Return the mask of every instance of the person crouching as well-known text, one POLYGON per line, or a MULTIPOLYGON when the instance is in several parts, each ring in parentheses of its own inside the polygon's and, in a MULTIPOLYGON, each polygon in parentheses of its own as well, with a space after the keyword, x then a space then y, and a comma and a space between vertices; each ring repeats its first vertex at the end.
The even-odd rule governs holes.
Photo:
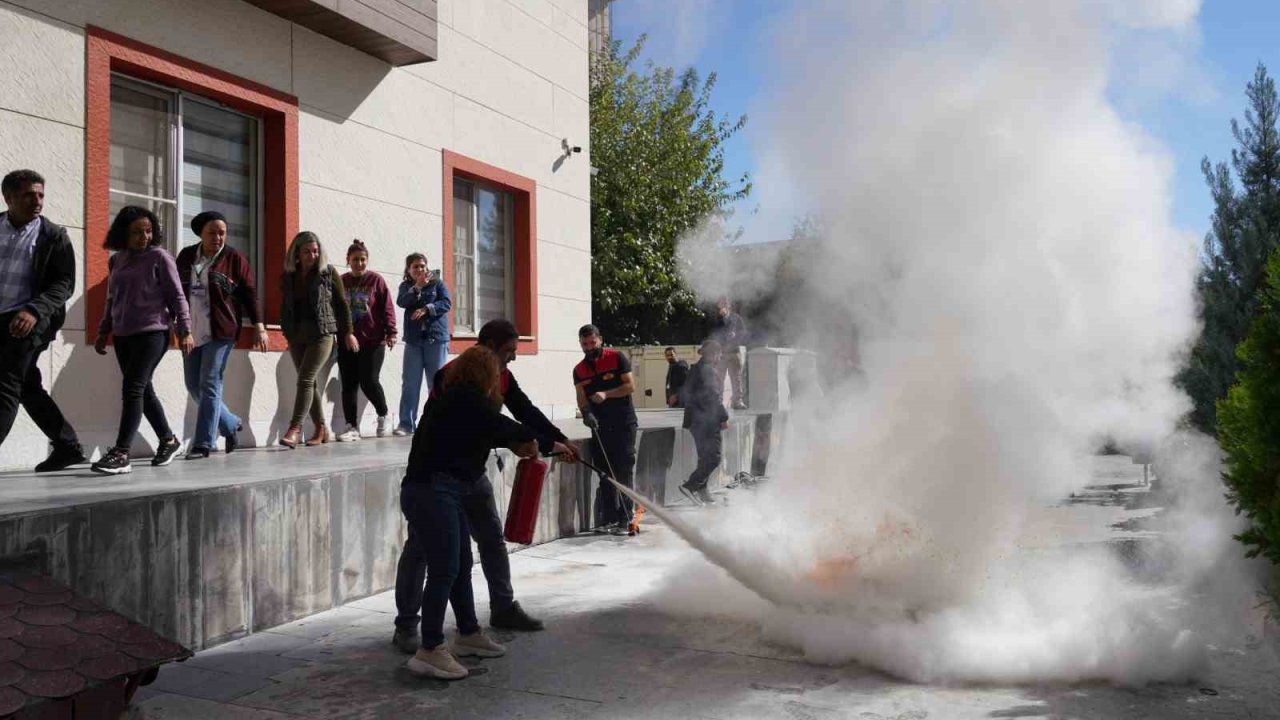
POLYGON ((471 580, 472 559, 469 526, 465 509, 467 495, 478 491, 490 450, 505 446, 521 457, 535 457, 539 449, 533 431, 501 414, 501 361, 493 351, 477 344, 450 365, 443 378, 443 393, 430 399, 416 431, 401 492, 401 509, 427 557, 427 574, 421 609, 421 647, 406 665, 414 675, 451 680, 468 676, 468 671, 454 656, 501 657, 506 649, 483 633, 476 615, 471 580), (459 635, 446 647, 443 631, 446 604, 452 605, 459 635))

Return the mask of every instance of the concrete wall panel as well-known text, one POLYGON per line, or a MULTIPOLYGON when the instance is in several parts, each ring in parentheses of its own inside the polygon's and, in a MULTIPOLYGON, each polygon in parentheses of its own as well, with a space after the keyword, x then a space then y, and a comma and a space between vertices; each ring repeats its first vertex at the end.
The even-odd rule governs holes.
POLYGON ((84 223, 84 200, 83 168, 84 162, 83 129, 81 128, 12 111, 0 105, 0 169, 30 168, 35 170, 46 178, 46 201, 44 211, 51 220, 60 224, 80 228, 84 223))
POLYGON ((582 250, 551 243, 539 243, 538 288, 541 296, 561 299, 578 300, 590 303, 591 298, 590 275, 590 254, 582 250))
POLYGON ((13 111, 78 127, 84 125, 84 34, 73 26, 49 21, 48 17, 12 6, 0 4, 0 28, 4 28, 6 41, 0 44, 0 67, 7 68, 0 76, 0 97, 4 98, 4 106, 13 111))
MULTIPOLYGON (((404 259, 410 252, 425 252, 433 269, 441 265, 442 219, 439 214, 392 204, 376 198, 362 197, 305 183, 301 188, 300 211, 302 226, 320 234, 333 264, 345 266, 345 252, 352 238, 360 237, 370 249, 370 266, 382 273, 393 291, 403 277, 404 259)), ((440 200, 436 196, 434 206, 439 208, 440 200)))

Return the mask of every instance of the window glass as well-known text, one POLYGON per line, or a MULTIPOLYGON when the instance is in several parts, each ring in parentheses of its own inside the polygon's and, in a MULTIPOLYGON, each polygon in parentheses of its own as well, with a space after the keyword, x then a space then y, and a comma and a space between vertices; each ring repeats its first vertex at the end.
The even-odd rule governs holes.
POLYGON ((478 325, 497 318, 510 318, 512 314, 509 302, 512 296, 510 282, 514 274, 511 267, 511 253, 512 249, 510 195, 480 186, 476 190, 476 312, 478 325))
POLYGON ((196 241, 189 229, 190 219, 205 210, 217 210, 228 218, 228 244, 245 253, 254 269, 261 272, 258 224, 259 128, 257 119, 230 110, 202 98, 115 75, 111 87, 110 210, 113 216, 125 205, 146 206, 159 216, 173 253, 196 241))
POLYGON ((226 216, 228 224, 228 244, 244 253, 254 268, 259 266, 257 254, 257 144, 258 134, 256 121, 252 118, 195 100, 185 100, 182 105, 182 200, 183 228, 189 228, 190 220, 201 212, 214 210, 226 216))
POLYGON ((166 233, 173 238, 177 203, 173 173, 173 119, 175 99, 173 94, 120 80, 113 82, 111 98, 109 200, 112 217, 125 205, 145 206, 157 214, 166 233))
POLYGON ((454 300, 454 329, 461 332, 476 332, 479 326, 475 323, 474 282, 475 266, 474 223, 475 209, 473 184, 457 179, 454 183, 453 233, 454 285, 452 289, 454 300))

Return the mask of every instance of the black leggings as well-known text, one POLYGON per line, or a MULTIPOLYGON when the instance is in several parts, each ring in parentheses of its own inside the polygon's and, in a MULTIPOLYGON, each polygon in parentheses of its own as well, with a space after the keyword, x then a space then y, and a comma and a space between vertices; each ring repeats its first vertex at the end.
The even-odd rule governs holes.
POLYGON ((117 359, 122 375, 122 409, 118 435, 115 447, 127 452, 131 446, 144 415, 159 439, 163 441, 175 436, 167 422, 163 408, 153 388, 152 379, 155 370, 168 347, 169 331, 154 331, 125 336, 115 336, 114 341, 117 359))
POLYGON ((385 355, 385 344, 379 343, 371 346, 361 346, 357 353, 353 353, 340 346, 338 355, 339 375, 341 379, 343 412, 348 425, 355 425, 359 417, 357 413, 357 390, 362 390, 373 406, 379 416, 387 416, 388 408, 384 392, 379 378, 385 355))

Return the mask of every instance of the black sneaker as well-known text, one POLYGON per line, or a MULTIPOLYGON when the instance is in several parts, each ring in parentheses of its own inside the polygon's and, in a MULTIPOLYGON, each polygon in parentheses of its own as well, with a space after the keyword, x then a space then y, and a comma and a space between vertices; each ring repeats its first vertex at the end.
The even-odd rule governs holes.
POLYGON ((175 436, 165 440, 161 441, 151 461, 151 465, 155 467, 164 466, 169 464, 180 449, 181 443, 175 436))
POLYGON ((70 447, 64 446, 56 446, 46 460, 38 464, 35 468, 36 473, 61 471, 73 465, 83 463, 87 460, 80 445, 70 447))
POLYGON ((210 457, 210 449, 203 447, 192 447, 186 455, 184 460, 191 460, 206 459, 210 457))
POLYGON ((392 643, 396 649, 405 654, 415 654, 421 645, 419 633, 416 629, 408 629, 396 628, 393 636, 392 643))
POLYGON ((232 434, 225 437, 225 453, 229 454, 235 451, 239 448, 238 438, 237 434, 243 429, 243 425, 241 423, 232 434))
POLYGON ((116 448, 112 448, 101 458, 91 466, 91 471, 111 475, 131 473, 131 464, 127 451, 116 448))
POLYGON ((528 615, 523 609, 518 602, 514 602, 507 608, 500 611, 491 611, 490 626, 499 629, 522 631, 541 631, 545 627, 542 621, 528 615))
POLYGON ((689 500, 692 505, 696 506, 700 506, 703 504, 700 498, 699 499, 698 489, 692 488, 687 483, 679 486, 678 489, 683 496, 689 500))

